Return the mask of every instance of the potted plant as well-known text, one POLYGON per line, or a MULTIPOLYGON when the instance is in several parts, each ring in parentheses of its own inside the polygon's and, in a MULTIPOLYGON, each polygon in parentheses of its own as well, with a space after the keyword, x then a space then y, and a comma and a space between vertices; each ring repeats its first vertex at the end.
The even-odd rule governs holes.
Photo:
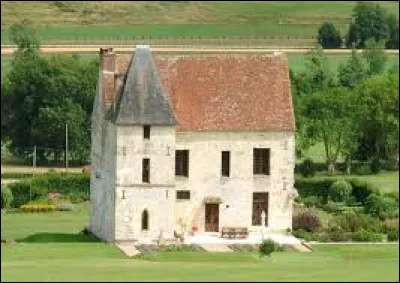
POLYGON ((198 230, 198 227, 195 223, 192 227, 192 235, 195 235, 198 230))

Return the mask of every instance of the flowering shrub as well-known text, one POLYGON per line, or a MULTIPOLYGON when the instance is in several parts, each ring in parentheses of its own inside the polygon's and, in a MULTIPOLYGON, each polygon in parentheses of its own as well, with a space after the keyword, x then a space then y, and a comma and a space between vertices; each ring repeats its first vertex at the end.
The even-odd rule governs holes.
POLYGON ((47 212, 56 211, 57 209, 58 208, 54 205, 46 204, 29 204, 25 205, 21 205, 20 210, 23 212, 47 212))

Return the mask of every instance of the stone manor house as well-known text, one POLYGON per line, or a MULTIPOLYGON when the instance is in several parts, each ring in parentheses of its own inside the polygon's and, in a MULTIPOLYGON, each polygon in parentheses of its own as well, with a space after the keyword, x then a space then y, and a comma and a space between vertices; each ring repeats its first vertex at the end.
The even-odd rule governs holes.
POLYGON ((291 227, 295 156, 294 151, 294 116, 286 55, 270 54, 178 55, 153 55, 148 46, 136 46, 134 55, 116 54, 112 48, 101 48, 100 53, 100 70, 92 117, 91 182, 91 209, 90 228, 93 233, 105 241, 129 241, 148 242, 161 238, 174 239, 174 231, 188 232, 197 228, 198 233, 221 231, 222 227, 246 227, 250 232, 260 230, 282 231, 291 227))

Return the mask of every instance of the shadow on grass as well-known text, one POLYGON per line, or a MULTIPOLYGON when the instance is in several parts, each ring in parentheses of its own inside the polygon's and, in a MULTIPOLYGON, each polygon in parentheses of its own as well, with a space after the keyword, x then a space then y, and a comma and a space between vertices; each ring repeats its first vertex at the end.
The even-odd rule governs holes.
POLYGON ((37 233, 29 236, 25 238, 17 239, 16 240, 17 242, 24 243, 64 243, 83 242, 87 243, 88 242, 100 242, 100 240, 90 235, 86 235, 82 233, 75 234, 57 233, 37 233))

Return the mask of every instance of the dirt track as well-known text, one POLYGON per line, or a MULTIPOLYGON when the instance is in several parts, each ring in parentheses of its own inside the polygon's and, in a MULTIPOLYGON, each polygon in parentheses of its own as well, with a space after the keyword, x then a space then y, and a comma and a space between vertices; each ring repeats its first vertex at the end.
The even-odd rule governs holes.
MULTIPOLYGON (((153 47, 152 52, 175 53, 173 52, 180 53, 271 53, 275 52, 294 53, 306 53, 311 49, 300 48, 294 49, 296 48, 217 48, 203 47, 205 48, 197 47, 153 47)), ((95 53, 99 52, 100 47, 109 47, 107 46, 95 46, 91 45, 81 46, 66 46, 54 45, 52 46, 48 45, 46 46, 42 46, 41 51, 44 53, 95 53)), ((125 46, 120 46, 114 45, 113 47, 116 53, 128 53, 133 52, 136 48, 125 46)), ((343 54, 350 53, 351 49, 329 49, 324 51, 325 53, 338 54, 343 54)), ((11 55, 16 49, 16 47, 1 47, 1 55, 11 55)), ((398 54, 400 50, 386 50, 387 53, 394 54, 398 54)))

